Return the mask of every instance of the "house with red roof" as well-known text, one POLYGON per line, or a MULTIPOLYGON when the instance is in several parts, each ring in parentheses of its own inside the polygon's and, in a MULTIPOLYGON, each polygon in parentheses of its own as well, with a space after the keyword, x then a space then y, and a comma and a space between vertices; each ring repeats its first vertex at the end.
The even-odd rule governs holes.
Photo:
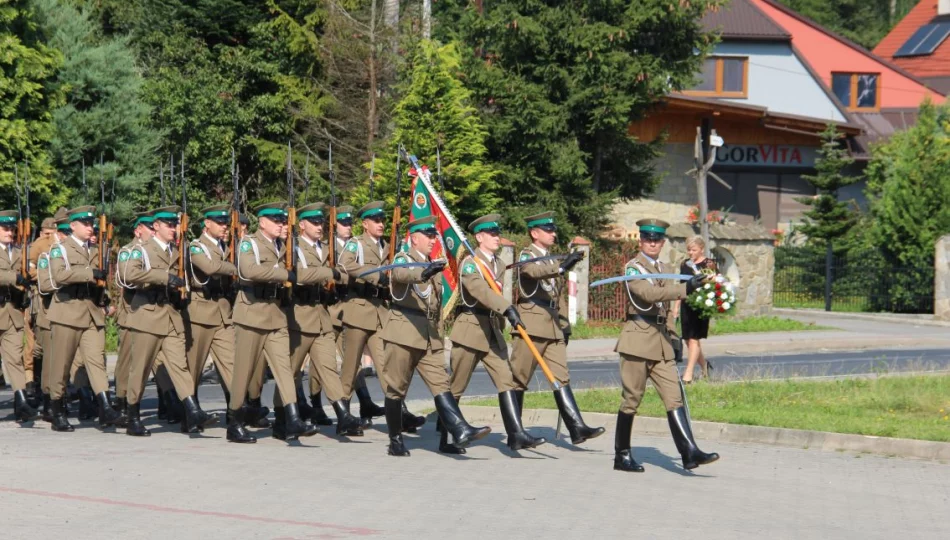
POLYGON ((874 53, 919 78, 932 88, 943 93, 950 93, 950 13, 950 0, 921 0, 891 31, 874 49, 874 53))
MULTIPOLYGON (((700 24, 721 37, 710 56, 706 58, 695 87, 668 95, 661 106, 630 128, 630 134, 648 142, 664 136, 664 155, 656 165, 663 178, 650 200, 678 206, 667 217, 680 221, 674 213, 699 201, 695 178, 687 172, 695 167, 694 144, 698 129, 702 137, 704 157, 715 151, 714 179, 708 182, 708 198, 711 209, 724 209, 738 222, 758 222, 770 229, 787 228, 799 220, 805 207, 798 200, 816 193, 803 176, 815 173, 815 164, 823 130, 832 123, 846 136, 846 145, 857 161, 853 172, 858 175, 864 167, 872 143, 914 123, 918 106, 927 99, 940 103, 946 98, 907 70, 818 25, 773 0, 732 0, 729 4, 706 14, 700 24), (709 147, 712 129, 726 142, 719 148, 709 147)), ((840 198, 863 204, 863 182, 839 193, 840 198)))

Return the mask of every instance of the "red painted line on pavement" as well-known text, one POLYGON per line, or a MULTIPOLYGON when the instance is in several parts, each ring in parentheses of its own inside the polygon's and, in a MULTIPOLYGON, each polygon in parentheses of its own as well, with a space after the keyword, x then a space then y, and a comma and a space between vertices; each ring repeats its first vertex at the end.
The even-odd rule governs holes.
POLYGON ((95 503, 169 513, 183 514, 234 519, 257 522, 300 526, 321 529, 332 529, 360 536, 369 536, 379 534, 381 531, 366 528, 350 527, 326 523, 280 519, 212 511, 190 510, 186 509, 92 497, 62 493, 14 488, 0 486, 0 492, 28 495, 91 503, 95 503))

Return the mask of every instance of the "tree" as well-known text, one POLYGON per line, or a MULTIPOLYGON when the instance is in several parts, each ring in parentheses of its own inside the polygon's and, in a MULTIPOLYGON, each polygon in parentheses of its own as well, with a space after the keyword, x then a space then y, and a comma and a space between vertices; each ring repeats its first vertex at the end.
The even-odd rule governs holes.
POLYGON ((837 200, 837 193, 839 189, 857 182, 861 177, 844 174, 845 169, 853 163, 846 148, 842 146, 842 139, 834 124, 829 124, 822 134, 822 146, 818 152, 815 175, 802 175, 802 177, 817 189, 818 193, 813 197, 804 197, 797 199, 810 208, 803 213, 805 221, 797 230, 816 243, 827 244, 830 248, 836 240, 847 235, 856 222, 858 216, 848 208, 848 203, 837 200))
POLYGON ((500 164, 502 196, 509 225, 524 228, 520 217, 543 208, 558 212, 567 238, 576 230, 595 236, 609 218, 609 209, 617 197, 638 197, 648 194, 657 182, 651 164, 658 155, 659 143, 639 141, 627 135, 628 124, 641 118, 667 92, 689 87, 712 40, 697 24, 702 14, 719 0, 680 2, 673 9, 667 0, 607 0, 602 2, 509 0, 473 5, 466 2, 436 2, 434 35, 439 39, 467 44, 463 56, 466 83, 472 90, 489 134, 487 144, 490 160, 500 164))
MULTIPOLYGON (((443 45, 424 39, 414 46, 406 72, 406 79, 398 90, 400 97, 393 112, 394 133, 378 155, 375 166, 376 192, 384 197, 391 206, 396 203, 395 166, 397 147, 401 144, 428 166, 436 181, 437 150, 441 155, 445 187, 444 200, 457 218, 463 224, 495 209, 501 202, 497 194, 497 172, 486 160, 487 150, 485 143, 487 133, 471 101, 471 94, 459 79, 461 59, 456 44, 443 45)), ((359 205, 369 200, 368 186, 362 183, 354 192, 354 204, 359 205)), ((403 197, 409 194, 410 178, 404 173, 403 197)), ((402 162, 403 173, 409 169, 408 163, 402 162)))
MULTIPOLYGON (((890 268, 933 268, 935 242, 943 235, 950 233, 950 207, 945 202, 950 199, 950 109, 927 102, 920 107, 916 124, 907 130, 896 133, 886 142, 872 148, 872 158, 867 169, 869 206, 872 219, 872 237, 890 268)), ((927 279, 910 271, 895 271, 890 275, 893 281, 891 296, 897 310, 914 310, 917 297, 929 291, 932 283, 932 271, 927 279)))
POLYGON ((65 61, 54 82, 66 90, 66 102, 53 112, 55 133, 50 146, 57 182, 73 194, 73 204, 91 204, 99 201, 98 179, 103 178, 110 192, 113 175, 116 181, 117 214, 128 216, 132 202, 140 199, 156 171, 158 157, 155 153, 159 142, 159 133, 149 125, 151 109, 142 99, 143 78, 137 65, 134 52, 124 38, 102 38, 97 22, 65 0, 36 0, 36 5, 43 18, 49 44, 62 52, 65 61), (88 169, 89 194, 80 191, 84 163, 88 169), (99 165, 100 155, 104 165, 99 165))
POLYGON ((919 0, 778 0, 783 4, 797 12, 869 49, 873 49, 894 26, 917 4, 919 0))
POLYGON ((28 173, 31 181, 31 208, 38 215, 49 214, 59 205, 65 203, 66 195, 55 186, 48 147, 53 135, 53 111, 61 102, 62 94, 53 82, 62 60, 60 53, 46 44, 31 1, 25 0, 6 0, 0 6, 0 88, 0 186, 0 203, 5 208, 14 208, 16 203, 14 165, 19 164, 22 183, 28 173))

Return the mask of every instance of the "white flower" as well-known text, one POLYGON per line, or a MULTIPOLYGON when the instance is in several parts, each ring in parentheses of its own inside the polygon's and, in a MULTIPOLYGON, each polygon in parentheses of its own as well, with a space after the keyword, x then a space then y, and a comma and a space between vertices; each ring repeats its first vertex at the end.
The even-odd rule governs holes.
POLYGON ((732 305, 728 302, 724 302, 722 305, 722 307, 724 310, 728 310, 731 306, 732 305))
POLYGON ((708 283, 704 285, 704 289, 708 289, 707 290, 712 288, 712 285, 708 283))
POLYGON ((725 282, 725 278, 720 274, 717 274, 714 279, 715 282, 717 283, 721 283, 725 282))
POLYGON ((709 307, 713 306, 713 301, 708 299, 705 301, 705 305, 709 307))
POLYGON ((711 299, 715 297, 715 293, 713 292, 711 292, 707 294, 707 298, 711 299))

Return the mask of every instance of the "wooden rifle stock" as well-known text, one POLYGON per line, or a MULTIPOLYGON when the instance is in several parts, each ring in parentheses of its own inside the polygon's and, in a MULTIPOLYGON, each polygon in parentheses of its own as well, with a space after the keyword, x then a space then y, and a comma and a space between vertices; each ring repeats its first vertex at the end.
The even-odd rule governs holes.
MULTIPOLYGON (((104 212, 99 217, 99 230, 97 239, 98 253, 98 266, 100 270, 108 270, 108 260, 107 249, 109 248, 107 238, 109 225, 107 222, 107 218, 104 212)), ((96 282, 97 287, 107 288, 107 282, 104 278, 96 282)))
POLYGON ((392 229, 390 238, 389 255, 389 260, 392 264, 396 254, 396 244, 398 239, 399 225, 401 218, 401 207, 397 204, 393 210, 392 229))
POLYGON ((178 239, 178 269, 177 276, 185 283, 181 288, 180 294, 183 301, 188 298, 188 290, 186 266, 187 262, 187 251, 188 247, 185 241, 185 235, 189 228, 189 218, 187 213, 182 212, 179 224, 178 239))
MULTIPOLYGON (((335 244, 336 246, 335 233, 337 218, 337 209, 334 205, 330 210, 328 241, 328 256, 327 258, 328 264, 332 269, 336 263, 335 244)), ((327 281, 325 288, 328 291, 333 291, 335 288, 335 281, 331 279, 327 281)))
MULTIPOLYGON (((296 208, 291 206, 288 210, 286 248, 284 257, 285 269, 289 272, 295 271, 294 264, 294 252, 295 248, 294 233, 294 229, 297 224, 297 217, 296 208)), ((287 288, 291 288, 294 284, 287 280, 283 285, 287 288)))

